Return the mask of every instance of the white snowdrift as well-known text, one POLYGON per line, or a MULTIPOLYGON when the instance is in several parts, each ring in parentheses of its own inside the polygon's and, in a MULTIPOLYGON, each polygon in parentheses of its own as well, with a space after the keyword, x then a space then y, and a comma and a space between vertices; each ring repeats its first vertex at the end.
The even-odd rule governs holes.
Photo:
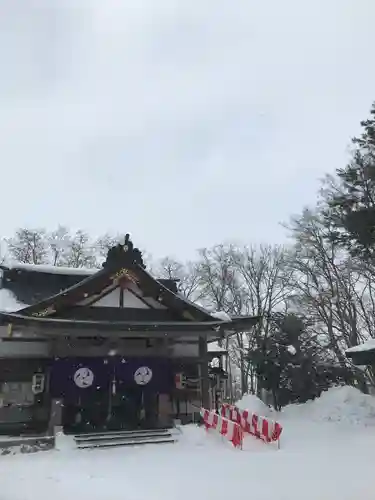
POLYGON ((301 404, 292 404, 285 407, 281 412, 277 412, 269 407, 254 395, 247 394, 239 401, 235 404, 241 409, 245 409, 258 414, 258 415, 281 420, 285 423, 289 420, 309 422, 332 422, 364 426, 375 426, 375 396, 364 394, 354 387, 348 386, 332 387, 321 394, 320 398, 301 404))
POLYGON ((261 416, 267 417, 272 415, 270 414, 274 411, 256 396, 251 394, 245 394, 236 404, 237 407, 243 410, 248 410, 261 416))
POLYGON ((370 395, 365 395, 358 390, 350 386, 344 386, 340 387, 335 387, 323 392, 321 396, 313 401, 302 404, 293 404, 284 408, 281 413, 283 420, 288 419, 319 422, 339 422, 363 426, 375 426, 375 397, 370 395))

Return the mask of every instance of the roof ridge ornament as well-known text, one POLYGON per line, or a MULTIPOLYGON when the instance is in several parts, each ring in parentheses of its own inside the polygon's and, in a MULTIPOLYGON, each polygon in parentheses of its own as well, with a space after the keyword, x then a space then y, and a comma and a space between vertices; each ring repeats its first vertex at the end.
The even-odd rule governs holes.
POLYGON ((105 262, 103 264, 103 268, 114 268, 120 266, 126 267, 130 267, 136 264, 144 268, 146 267, 143 261, 142 253, 139 249, 134 247, 133 243, 130 239, 130 235, 126 233, 124 244, 119 243, 113 247, 109 248, 105 262))

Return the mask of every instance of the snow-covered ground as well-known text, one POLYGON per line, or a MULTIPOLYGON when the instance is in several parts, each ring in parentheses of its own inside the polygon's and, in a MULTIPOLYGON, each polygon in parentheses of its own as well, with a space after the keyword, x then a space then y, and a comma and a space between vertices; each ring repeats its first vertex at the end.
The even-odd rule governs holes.
MULTIPOLYGON (((179 443, 172 445, 153 445, 129 449, 121 448, 110 450, 72 450, 67 440, 65 449, 28 455, 0 456, 0 500, 70 500, 75 497, 81 500, 201 500, 241 498, 259 500, 374 500, 375 486, 373 481, 375 438, 375 398, 364 396, 352 388, 339 388, 331 390, 315 402, 286 408, 281 414, 274 414, 284 425, 280 451, 273 446, 266 445, 249 436, 243 451, 234 449, 220 438, 194 426, 185 427, 179 443)), ((248 398, 250 403, 262 405, 253 398, 248 398)))

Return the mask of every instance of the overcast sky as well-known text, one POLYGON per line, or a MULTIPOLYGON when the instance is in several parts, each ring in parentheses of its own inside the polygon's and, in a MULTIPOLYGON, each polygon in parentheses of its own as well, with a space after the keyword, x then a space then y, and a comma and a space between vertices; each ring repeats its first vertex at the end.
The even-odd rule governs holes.
POLYGON ((285 234, 279 223, 314 201, 321 176, 346 163, 349 139, 359 131, 359 122, 366 117, 375 98, 374 31, 375 0, 107 0, 0 0, 0 138, 1 198, 0 236, 10 236, 18 226, 55 228, 59 224, 85 229, 94 235, 106 232, 131 232, 134 242, 158 258, 167 254, 180 258, 193 257, 195 249, 227 240, 250 242, 284 242, 285 234))

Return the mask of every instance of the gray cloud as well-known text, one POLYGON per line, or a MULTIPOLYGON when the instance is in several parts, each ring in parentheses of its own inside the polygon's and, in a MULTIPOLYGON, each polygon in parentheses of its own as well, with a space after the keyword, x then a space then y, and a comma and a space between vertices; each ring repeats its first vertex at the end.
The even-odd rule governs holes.
POLYGON ((375 39, 372 23, 375 13, 374 0, 320 0, 310 4, 301 1, 209 0, 182 2, 167 0, 107 1, 91 0, 0 0, 0 53, 2 64, 0 84, 0 112, 1 212, 0 232, 7 236, 20 224, 55 226, 59 223, 86 228, 93 233, 108 231, 131 231, 137 243, 156 255, 191 256, 195 248, 232 238, 248 241, 283 242, 285 235, 278 223, 314 200, 320 176, 345 163, 347 146, 375 97, 375 71, 371 64, 375 39))

